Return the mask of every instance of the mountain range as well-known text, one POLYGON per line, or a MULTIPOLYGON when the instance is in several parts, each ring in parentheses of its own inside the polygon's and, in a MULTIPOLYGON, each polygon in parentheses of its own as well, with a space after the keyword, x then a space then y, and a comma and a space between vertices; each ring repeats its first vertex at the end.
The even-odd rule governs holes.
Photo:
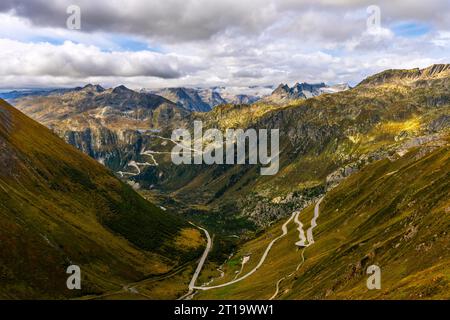
POLYGON ((317 84, 297 83, 291 88, 286 84, 281 84, 269 94, 268 91, 271 87, 231 88, 224 87, 202 88, 185 88, 181 87, 175 88, 165 88, 157 90, 148 90, 148 92, 162 96, 187 110, 203 112, 212 110, 216 106, 224 104, 252 104, 261 101, 265 103, 285 103, 289 101, 300 99, 304 99, 326 93, 333 93, 350 89, 349 84, 341 84, 330 86, 323 83, 317 84))
MULTIPOLYGON (((450 124, 450 65, 441 64, 422 69, 389 70, 370 76, 354 87, 299 83, 291 87, 281 84, 271 94, 249 104, 219 103, 220 99, 209 92, 179 88, 154 93, 134 91, 122 86, 110 89, 92 85, 44 96, 27 96, 13 100, 15 107, 46 126, 66 141, 104 165, 125 183, 152 202, 176 214, 167 216, 174 220, 175 229, 159 226, 159 232, 167 235, 168 246, 179 248, 168 240, 199 231, 188 227, 187 219, 204 227, 214 234, 213 248, 197 282, 204 285, 226 283, 256 267, 270 243, 279 237, 283 225, 287 227, 285 235, 277 240, 261 267, 245 280, 212 290, 196 290, 194 298, 296 299, 353 298, 448 298, 449 278, 448 193, 449 171, 448 144, 450 124), (169 137, 174 128, 186 128, 192 132, 194 120, 202 120, 205 131, 210 128, 280 129, 280 169, 275 176, 260 176, 260 165, 173 165, 169 153, 174 144, 169 137), (299 246, 299 224, 288 218, 296 216, 305 230, 312 226, 318 200, 323 197, 314 233, 315 243, 306 247, 299 246), (382 265, 384 284, 381 291, 369 291, 365 286, 366 268, 372 264, 382 265), (203 104, 204 112, 193 110, 203 104)), ((63 153, 78 152, 41 126, 39 131, 26 133, 27 143, 18 142, 19 146, 31 144, 36 136, 69 151, 63 153)), ((42 165, 58 171, 58 160, 26 160, 32 168, 42 165)), ((126 227, 110 230, 114 233, 123 234, 140 226, 123 223, 126 227)), ((203 240, 198 232, 196 245, 185 253, 187 262, 203 240)), ((167 251, 144 245, 144 249, 166 257, 167 251)), ((69 178, 84 177, 64 169, 56 184, 68 174, 69 178)), ((17 111, 13 111, 29 126, 37 126, 17 111)), ((189 277, 185 271, 177 283, 188 283, 189 277)), ((6 132, 12 128, 7 117, 2 119, 6 132)), ((93 167, 109 172, 94 160, 88 160, 93 167)), ((138 232, 132 243, 147 236, 138 232)), ((138 287, 151 295, 154 289, 138 287)), ((178 285, 172 297, 181 296, 178 285)))
MULTIPOLYGON (((142 89, 137 92, 144 94, 151 94, 160 96, 176 104, 180 107, 190 111, 199 112, 206 112, 221 104, 251 104, 263 99, 267 102, 273 102, 280 103, 292 100, 312 97, 325 93, 333 93, 349 89, 348 84, 343 84, 328 86, 323 83, 319 84, 297 83, 291 88, 281 83, 275 91, 272 86, 260 87, 256 86, 244 88, 240 87, 227 87, 193 88, 179 87, 155 89, 142 89), (280 100, 279 95, 284 97, 280 100)), ((45 97, 62 95, 66 93, 81 91, 86 91, 86 88, 95 88, 94 91, 101 92, 106 90, 99 85, 94 85, 90 84, 83 87, 56 89, 40 89, 4 90, 0 91, 0 97, 13 103, 28 97, 45 97)))
POLYGON ((200 91, 190 88, 167 88, 150 92, 161 96, 177 104, 178 106, 188 110, 193 111, 203 112, 211 110, 215 106, 225 102, 220 96, 220 95, 212 91, 209 93, 205 92, 201 95, 200 91))
POLYGON ((287 86, 289 85, 284 84, 280 84, 272 93, 272 94, 262 99, 262 102, 267 103, 274 103, 281 104, 286 103, 290 101, 301 99, 305 99, 313 97, 318 96, 325 93, 334 93, 350 89, 350 86, 347 84, 340 84, 332 86, 329 86, 324 83, 313 84, 303 83, 297 83, 292 87, 287 86))

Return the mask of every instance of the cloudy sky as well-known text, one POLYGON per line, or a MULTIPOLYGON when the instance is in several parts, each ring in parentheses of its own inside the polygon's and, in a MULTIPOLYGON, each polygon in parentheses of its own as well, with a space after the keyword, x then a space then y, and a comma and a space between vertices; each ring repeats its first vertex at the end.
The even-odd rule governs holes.
POLYGON ((0 88, 53 87, 82 85, 88 83, 99 83, 107 87, 123 84, 133 88, 152 88, 172 86, 240 86, 275 85, 282 82, 292 84, 298 81, 337 83, 347 82, 354 85, 370 74, 389 68, 425 67, 434 63, 450 63, 450 0, 371 1, 357 0, 128 0, 0 0, 0 88), (67 21, 72 15, 66 11, 72 5, 79 6, 81 14, 79 30, 67 28, 67 21))

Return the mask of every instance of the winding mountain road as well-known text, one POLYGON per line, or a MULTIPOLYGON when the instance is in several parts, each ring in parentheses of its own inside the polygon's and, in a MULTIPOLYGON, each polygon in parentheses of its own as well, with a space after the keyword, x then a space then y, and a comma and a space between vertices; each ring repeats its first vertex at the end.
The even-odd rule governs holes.
POLYGON ((218 285, 215 286, 201 287, 194 286, 193 289, 202 290, 209 290, 224 287, 238 282, 248 277, 258 270, 261 267, 265 260, 272 247, 275 243, 276 242, 287 234, 288 230, 287 231, 287 226, 294 218, 294 217, 296 213, 295 211, 291 216, 282 226, 282 234, 276 238, 271 241, 267 247, 263 255, 257 265, 250 271, 243 276, 234 280, 218 285))
POLYGON ((295 243, 298 246, 302 247, 302 252, 301 254, 302 260, 292 273, 279 279, 276 284, 276 290, 270 299, 271 300, 277 296, 279 292, 279 284, 285 279, 292 276, 296 272, 298 271, 305 261, 304 254, 304 249, 314 243, 313 232, 314 229, 317 225, 317 219, 319 216, 319 207, 324 197, 323 195, 317 202, 314 209, 314 213, 309 229, 308 227, 306 239, 303 229, 303 224, 300 222, 299 217, 301 211, 294 211, 287 221, 281 226, 282 234, 277 237, 270 242, 257 265, 247 273, 239 278, 233 280, 225 283, 213 286, 195 286, 195 283, 211 248, 211 240, 209 234, 206 229, 196 226, 198 228, 204 231, 208 239, 207 246, 202 256, 192 279, 189 285, 189 290, 187 294, 179 298, 180 300, 188 297, 194 293, 194 290, 208 290, 220 288, 234 284, 245 279, 257 271, 264 263, 273 245, 280 239, 287 235, 287 225, 293 220, 298 226, 299 236, 300 240, 295 243), (307 239, 308 244, 305 244, 307 239))
MULTIPOLYGON (((137 162, 133 160, 128 163, 126 167, 131 167, 135 168, 137 172, 118 171, 117 173, 123 178, 125 176, 138 176, 141 172, 140 166, 157 166, 160 164, 155 160, 154 154, 172 154, 173 152, 156 151, 150 150, 145 150, 145 146, 144 149, 140 153, 141 156, 148 156, 152 158, 153 163, 147 163, 149 162, 141 163, 137 162)), ((190 151, 194 151, 194 154, 205 154, 203 152, 182 144, 170 138, 168 138, 153 134, 149 136, 157 138, 167 141, 171 141, 174 144, 185 149, 189 149, 190 151)))
POLYGON ((275 293, 268 299, 271 300, 272 300, 278 295, 279 291, 279 287, 282 281, 290 277, 296 273, 294 272, 297 272, 303 264, 305 260, 304 255, 304 251, 306 247, 307 246, 303 247, 301 255, 302 260, 301 261, 297 266, 296 270, 289 274, 290 275, 285 276, 278 280, 276 284, 276 288, 275 293))
POLYGON ((306 245, 305 243, 307 239, 306 240, 305 234, 303 228, 303 224, 300 222, 299 217, 301 211, 297 211, 294 221, 298 226, 297 230, 299 231, 299 238, 300 240, 295 243, 296 245, 301 247, 305 247, 306 245))
POLYGON ((311 221, 311 224, 309 229, 307 230, 307 234, 308 246, 314 243, 313 232, 313 230, 317 225, 316 221, 319 216, 319 208, 320 204, 324 198, 324 196, 322 196, 318 201, 315 206, 314 211, 314 215, 311 221))
POLYGON ((202 268, 212 246, 212 241, 210 236, 207 230, 194 224, 190 221, 191 224, 204 232, 207 238, 207 244, 205 249, 200 259, 196 269, 192 278, 189 284, 188 291, 185 295, 179 298, 179 300, 182 300, 192 294, 194 290, 196 281, 202 269, 202 268))
POLYGON ((277 296, 279 292, 279 287, 282 281, 292 276, 298 271, 305 261, 304 255, 304 251, 306 248, 314 243, 313 230, 317 225, 316 221, 319 216, 319 207, 324 197, 323 195, 317 202, 314 208, 314 214, 311 223, 310 227, 307 231, 307 236, 308 244, 305 245, 305 236, 303 230, 303 225, 299 220, 299 216, 300 212, 297 213, 294 220, 298 224, 299 236, 300 240, 295 245, 303 247, 301 255, 302 259, 300 263, 297 265, 296 270, 288 275, 283 277, 277 281, 275 293, 268 300, 273 300, 277 296))

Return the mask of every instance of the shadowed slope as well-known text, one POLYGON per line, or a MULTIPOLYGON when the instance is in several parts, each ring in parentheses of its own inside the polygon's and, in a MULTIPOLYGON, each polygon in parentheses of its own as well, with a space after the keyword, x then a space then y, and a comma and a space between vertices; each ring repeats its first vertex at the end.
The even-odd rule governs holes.
POLYGON ((184 229, 190 228, 186 223, 146 201, 128 186, 117 179, 103 166, 66 143, 43 126, 30 119, 0 99, 0 298, 61 298, 101 292, 121 287, 125 283, 138 280, 148 275, 164 273, 198 252, 178 246, 184 229), (69 291, 66 287, 66 267, 72 264, 80 265, 82 272, 82 290, 69 291))

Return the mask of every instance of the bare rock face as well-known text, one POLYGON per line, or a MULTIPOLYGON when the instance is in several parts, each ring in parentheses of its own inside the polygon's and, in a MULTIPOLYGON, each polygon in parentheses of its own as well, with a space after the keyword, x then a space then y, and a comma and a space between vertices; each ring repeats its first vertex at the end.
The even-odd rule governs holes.
POLYGON ((450 128, 450 115, 441 115, 430 123, 427 128, 430 132, 438 132, 448 128, 450 128))
POLYGON ((180 107, 190 111, 206 112, 212 109, 212 107, 220 103, 221 102, 217 103, 218 99, 220 101, 221 97, 216 94, 204 92, 203 97, 199 94, 199 91, 191 88, 184 88, 181 87, 177 88, 166 88, 158 90, 150 91, 153 93, 161 96, 171 101, 176 104, 180 107))

